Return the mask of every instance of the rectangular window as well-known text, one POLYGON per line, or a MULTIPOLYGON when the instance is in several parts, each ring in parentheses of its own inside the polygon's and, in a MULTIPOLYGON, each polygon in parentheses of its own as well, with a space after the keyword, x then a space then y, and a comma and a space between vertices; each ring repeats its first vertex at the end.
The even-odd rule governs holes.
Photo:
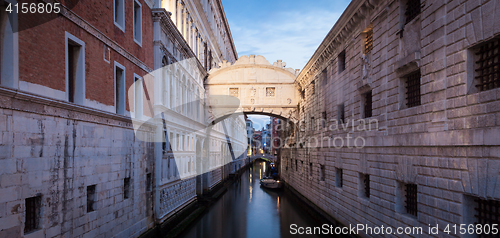
POLYGON ((315 93, 315 81, 314 79, 311 83, 311 95, 314 95, 315 93))
POLYGON ((114 0, 114 24, 123 31, 125 31, 125 16, 124 18, 125 10, 125 0, 114 0))
POLYGON ((305 99, 305 90, 302 90, 301 93, 301 98, 304 99, 305 99))
POLYGON ((148 173, 146 176, 146 192, 148 192, 152 191, 152 177, 151 173, 148 173))
POLYGON ((344 71, 345 70, 346 60, 346 54, 344 49, 338 56, 338 73, 340 73, 344 71))
POLYGON ((321 76, 321 78, 322 86, 326 86, 328 81, 326 80, 328 79, 327 76, 327 70, 326 68, 322 71, 321 76))
POLYGON ((309 175, 312 176, 313 176, 313 163, 309 163, 309 175))
POLYGON ((325 181, 325 165, 320 165, 320 181, 325 181))
POLYGON ((130 196, 130 178, 125 178, 124 181, 124 199, 128 199, 130 196))
POLYGON ((420 0, 407 0, 406 8, 405 11, 405 15, 406 19, 405 24, 409 23, 410 22, 417 16, 421 13, 421 7, 420 0))
POLYGON ((239 95, 239 88, 229 88, 229 95, 234 97, 238 97, 239 95))
POLYGON ((364 174, 360 173, 359 176, 359 185, 360 183, 359 190, 359 194, 357 194, 361 197, 368 198, 370 197, 370 177, 368 174, 364 174))
POLYGON ((405 203, 406 213, 411 214, 409 215, 417 216, 417 185, 415 184, 405 184, 405 203))
POLYGON ((95 203, 97 199, 96 198, 96 185, 89 185, 91 186, 87 186, 87 212, 90 212, 95 211, 95 203))
POLYGON ((421 105, 421 92, 420 88, 421 84, 420 79, 421 81, 421 74, 419 70, 415 72, 410 74, 406 77, 405 88, 406 86, 406 105, 408 108, 417 106, 421 105))
POLYGON ((314 131, 315 129, 315 118, 313 117, 311 117, 311 131, 314 131))
POLYGON ((326 111, 323 111, 322 114, 322 127, 325 128, 326 126, 327 119, 327 115, 326 111))
POLYGON ((299 161, 295 160, 295 166, 297 172, 298 170, 298 162, 299 161))
POLYGON ((266 87, 266 97, 274 97, 275 95, 275 87, 266 87))
POLYGON ((142 46, 142 5, 138 2, 140 1, 134 0, 136 1, 133 1, 134 6, 133 19, 134 19, 133 26, 134 26, 133 29, 134 39, 136 43, 142 46))
POLYGON ((500 87, 500 37, 489 41, 485 43, 478 47, 475 51, 475 70, 476 87, 481 91, 485 91, 493 89, 500 87))
POLYGON ((67 98, 69 102, 76 103, 82 105, 84 104, 85 94, 85 43, 74 36, 66 32, 65 38, 66 42, 66 84, 67 98))
POLYGON ((335 183, 336 187, 342 187, 343 185, 343 169, 339 168, 336 168, 336 172, 335 183))
POLYGON ((26 198, 25 201, 25 224, 24 233, 26 234, 33 231, 37 230, 40 228, 41 208, 41 196, 37 196, 35 197, 26 198))
POLYGON ((371 52, 373 48, 373 28, 370 28, 365 34, 365 46, 364 51, 365 49, 365 54, 367 54, 371 52))
POLYGON ((125 68, 120 64, 116 62, 115 63, 115 103, 116 113, 119 114, 124 115, 125 113, 125 68))
POLYGON ((364 103, 364 118, 367 118, 372 117, 372 91, 369 91, 363 95, 364 103))
POLYGON ((345 110, 344 103, 343 103, 339 105, 338 104, 337 111, 337 123, 339 124, 343 124, 345 121, 345 110))

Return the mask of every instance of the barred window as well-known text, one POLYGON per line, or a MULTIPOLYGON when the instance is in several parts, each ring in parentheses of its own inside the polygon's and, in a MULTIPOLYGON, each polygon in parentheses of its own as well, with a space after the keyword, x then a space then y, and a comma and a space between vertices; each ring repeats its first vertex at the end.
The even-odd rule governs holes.
POLYGON ((420 88, 421 84, 420 81, 421 75, 420 71, 417 71, 407 76, 406 81, 406 104, 408 108, 421 105, 421 97, 420 88))
POLYGON ((25 201, 25 209, 26 207, 24 234, 28 233, 36 230, 40 228, 41 206, 41 196, 37 196, 35 197, 26 198, 25 201))
POLYGON ((96 193, 96 185, 89 185, 91 186, 87 186, 87 212, 90 212, 95 211, 96 193))
POLYGON ((415 184, 405 184, 405 204, 406 212, 411 215, 416 216, 417 216, 417 185, 415 184))
POLYGON ((339 168, 336 168, 336 172, 335 183, 337 187, 342 187, 343 185, 343 169, 339 168))
POLYGON ((373 28, 366 32, 365 43, 365 54, 370 53, 373 48, 373 28))
POLYGON ((484 91, 500 87, 500 38, 489 41, 482 45, 477 49, 476 53, 476 65, 475 69, 476 73, 476 77, 477 82, 476 86, 480 91, 484 91))
POLYGON ((410 22, 417 16, 421 13, 421 7, 420 0, 407 0, 407 2, 405 12, 406 19, 405 24, 406 24, 410 22))
POLYGON ((360 190, 361 196, 366 197, 364 198, 369 198, 370 196, 370 178, 369 174, 364 174, 360 173, 360 178, 359 176, 360 182, 361 183, 360 190))
MULTIPOLYGON (((475 204, 475 208, 474 208, 476 212, 475 217, 476 218, 475 225, 480 224, 484 227, 487 223, 491 226, 494 224, 500 224, 500 201, 480 199, 479 198, 474 199, 475 204)), ((478 234, 478 237, 482 238, 485 237, 495 237, 491 233, 487 234, 478 234)))

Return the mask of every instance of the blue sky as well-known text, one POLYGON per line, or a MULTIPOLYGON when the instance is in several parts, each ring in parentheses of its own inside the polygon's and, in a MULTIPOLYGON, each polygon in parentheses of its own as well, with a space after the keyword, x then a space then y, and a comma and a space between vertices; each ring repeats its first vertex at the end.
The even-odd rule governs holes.
POLYGON ((293 1, 273 0, 222 0, 224 9, 228 20, 235 45, 239 56, 252 54, 259 55, 263 55, 271 63, 279 59, 287 63, 287 67, 291 67, 295 69, 302 69, 332 27, 350 2, 346 0, 329 0, 301 1, 297 0, 293 1))

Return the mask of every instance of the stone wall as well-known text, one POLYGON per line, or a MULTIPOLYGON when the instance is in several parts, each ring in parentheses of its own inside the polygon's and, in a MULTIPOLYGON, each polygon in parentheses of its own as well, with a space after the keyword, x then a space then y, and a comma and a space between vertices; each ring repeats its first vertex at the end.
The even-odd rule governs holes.
MULTIPOLYGON (((136 237, 153 225, 152 197, 148 195, 152 184, 147 184, 147 173, 153 173, 153 144, 137 141, 130 120, 117 115, 75 106, 71 104, 0 88, 0 130, 2 135, 0 145, 0 194, 0 237, 57 237, 61 236, 82 237, 136 237), (23 232, 25 223, 26 198, 41 196, 40 227, 34 231, 29 233, 23 232), (95 185, 95 200, 94 211, 87 211, 87 186, 95 185), (127 199, 124 195, 124 178, 130 178, 130 190, 127 199)), ((152 134, 153 127, 149 131, 138 132, 152 134)))
POLYGON ((476 206, 474 199, 500 200, 500 136, 500 88, 480 92, 476 87, 475 55, 478 47, 500 35, 500 4, 496 1, 422 1, 422 13, 407 24, 402 21, 406 1, 353 1, 313 57, 298 77, 297 81, 305 92, 301 105, 298 142, 291 148, 282 150, 281 174, 288 184, 344 225, 355 224, 400 227, 412 226, 423 227, 426 233, 428 225, 439 225, 441 232, 449 224, 470 224, 476 222, 475 212, 468 209, 476 206), (409 74, 417 71, 421 73, 420 84, 421 104, 410 108, 406 104, 405 80, 409 74), (417 215, 408 214, 404 206, 406 201, 404 184, 415 184, 417 188, 417 215), (364 118, 364 94, 371 91, 373 96, 373 116, 364 118), (365 33, 373 29, 373 50, 365 52, 365 33), (339 56, 345 49, 345 71, 339 70, 339 56), (370 196, 365 196, 364 175, 369 175, 370 196), (337 124, 341 110, 344 105, 345 124, 337 124), (372 130, 359 130, 372 121, 372 130), (327 119, 324 128, 321 121, 325 114, 327 119), (339 146, 342 140, 345 146, 339 146))

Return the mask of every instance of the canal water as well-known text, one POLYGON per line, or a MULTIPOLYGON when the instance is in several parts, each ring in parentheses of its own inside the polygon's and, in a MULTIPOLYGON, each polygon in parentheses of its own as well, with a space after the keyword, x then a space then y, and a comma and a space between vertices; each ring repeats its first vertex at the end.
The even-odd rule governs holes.
MULTIPOLYGON (((214 203, 202 217, 196 221, 178 237, 187 238, 258 238, 301 237, 304 235, 294 235, 290 234, 290 225, 295 223, 299 227, 317 227, 322 225, 317 222, 297 204, 292 200, 289 193, 282 191, 278 191, 261 188, 259 182, 266 174, 266 162, 261 161, 257 161, 248 169, 243 174, 240 179, 231 185, 228 190, 218 201, 214 203)), ((320 237, 313 235, 307 235, 307 237, 320 237)))

